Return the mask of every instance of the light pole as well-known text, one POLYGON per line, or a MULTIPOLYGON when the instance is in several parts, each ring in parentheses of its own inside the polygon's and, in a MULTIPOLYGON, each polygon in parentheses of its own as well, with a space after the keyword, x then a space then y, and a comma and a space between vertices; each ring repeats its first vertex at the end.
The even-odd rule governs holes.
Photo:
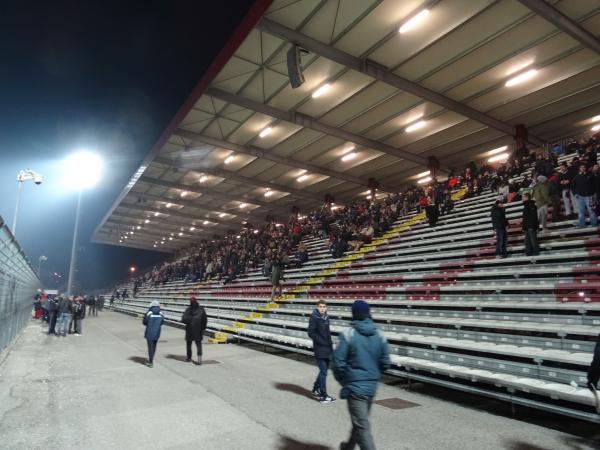
POLYGON ((72 291, 74 280, 74 274, 76 265, 77 251, 76 253, 82 194, 83 189, 94 186, 98 181, 100 177, 102 169, 102 163, 99 157, 92 153, 85 151, 81 151, 68 157, 65 164, 65 174, 77 189, 78 193, 73 237, 66 296, 72 295, 72 291))
POLYGON ((40 277, 40 273, 41 265, 42 261, 47 261, 48 258, 46 256, 42 255, 38 258, 38 262, 37 275, 39 279, 40 277))
POLYGON ((20 203, 20 198, 22 187, 23 182, 29 180, 33 180, 36 185, 40 185, 42 183, 43 179, 42 175, 39 174, 31 169, 25 169, 20 171, 17 175, 18 187, 17 193, 15 210, 13 218, 12 229, 11 229, 13 236, 17 237, 16 236, 16 226, 20 203))

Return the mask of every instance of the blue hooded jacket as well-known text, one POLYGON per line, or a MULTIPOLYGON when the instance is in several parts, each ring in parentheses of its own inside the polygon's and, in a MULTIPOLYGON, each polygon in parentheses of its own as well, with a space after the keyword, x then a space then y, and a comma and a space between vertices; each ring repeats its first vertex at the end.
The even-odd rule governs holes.
POLYGON ((154 340, 158 341, 160 336, 161 330, 162 325, 164 321, 164 315, 160 310, 160 306, 152 306, 146 314, 143 319, 143 323, 146 327, 144 338, 148 340, 154 340))
POLYGON ((341 398, 347 398, 352 394, 366 396, 371 398, 375 396, 381 371, 389 369, 391 364, 389 356, 387 341, 383 333, 376 327, 371 318, 363 320, 353 320, 350 327, 340 334, 338 343, 333 356, 333 368, 334 376, 342 386, 341 398))

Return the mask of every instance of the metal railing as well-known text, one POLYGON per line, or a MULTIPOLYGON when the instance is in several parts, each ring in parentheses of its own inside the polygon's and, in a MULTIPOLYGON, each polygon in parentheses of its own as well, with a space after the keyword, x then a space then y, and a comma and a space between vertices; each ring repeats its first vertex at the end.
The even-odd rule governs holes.
POLYGON ((0 216, 0 353, 6 348, 23 328, 31 317, 32 305, 32 298, 36 291, 41 285, 40 281, 20 246, 4 221, 0 216))

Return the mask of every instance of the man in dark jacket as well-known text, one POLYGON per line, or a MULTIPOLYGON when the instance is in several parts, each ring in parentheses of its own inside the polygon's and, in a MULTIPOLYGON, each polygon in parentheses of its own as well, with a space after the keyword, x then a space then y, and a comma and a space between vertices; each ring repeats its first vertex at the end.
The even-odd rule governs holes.
POLYGON ((571 183, 571 188, 574 195, 578 213, 578 222, 577 227, 582 229, 585 225, 585 215, 587 209, 590 219, 590 225, 596 227, 598 226, 598 219, 593 207, 592 206, 592 200, 596 190, 596 181, 594 175, 588 172, 585 164, 581 164, 579 167, 579 172, 573 179, 571 183))
POLYGON ((143 319, 143 323, 146 327, 144 338, 147 340, 148 350, 148 361, 146 365, 149 367, 153 367, 153 360, 156 349, 157 343, 160 337, 161 329, 164 320, 164 316, 160 309, 160 303, 156 300, 151 302, 149 310, 145 315, 143 319))
POLYGON ((85 315, 86 308, 82 301, 81 297, 77 296, 73 305, 73 309, 74 335, 77 336, 81 336, 82 332, 82 320, 84 319, 85 315))
POLYGON ((526 256, 539 255, 539 247, 537 239, 537 233, 539 226, 536 203, 531 199, 531 195, 528 193, 523 193, 522 227, 525 239, 525 252, 526 256))
POLYGON ((348 442, 341 444, 340 449, 353 449, 357 443, 362 450, 375 448, 369 421, 369 414, 381 372, 387 369, 391 366, 386 338, 382 332, 376 328, 369 314, 369 305, 360 299, 352 304, 352 319, 351 327, 346 329, 340 334, 338 344, 333 356, 333 369, 335 377, 342 386, 341 397, 348 400, 348 407, 352 423, 352 431, 348 442))
POLYGON ((508 222, 506 218, 505 210, 504 206, 500 200, 496 200, 491 209, 491 214, 492 226, 496 235, 496 256, 503 258, 507 257, 507 252, 506 248, 507 244, 507 226, 508 222))
POLYGON ((202 364, 202 341, 204 332, 207 326, 207 317, 204 308, 197 303, 196 297, 192 296, 190 299, 190 305, 184 312, 181 320, 186 326, 186 346, 187 362, 191 361, 192 353, 192 342, 196 342, 198 366, 202 364))
POLYGON ((599 415, 600 413, 600 399, 597 392, 598 384, 599 379, 600 381, 600 336, 598 336, 598 340, 595 346, 593 357, 593 359, 587 373, 587 385, 594 395, 596 403, 596 410, 599 415))
POLYGON ((66 337, 71 319, 72 305, 72 300, 66 296, 61 298, 58 304, 57 313, 58 314, 57 325, 58 329, 56 334, 66 337))
POLYGON ((319 398, 321 403, 330 403, 336 400, 327 394, 326 383, 326 378, 333 347, 330 330, 329 316, 327 314, 327 306, 325 300, 320 300, 318 303, 309 320, 308 333, 313 342, 313 349, 319 370, 318 375, 314 383, 312 392, 315 397, 319 398))
POLYGON ((47 308, 49 317, 48 322, 49 320, 49 327, 48 334, 54 334, 58 335, 55 329, 57 321, 57 316, 58 316, 57 312, 58 306, 61 296, 60 295, 52 298, 53 299, 48 299, 47 308))

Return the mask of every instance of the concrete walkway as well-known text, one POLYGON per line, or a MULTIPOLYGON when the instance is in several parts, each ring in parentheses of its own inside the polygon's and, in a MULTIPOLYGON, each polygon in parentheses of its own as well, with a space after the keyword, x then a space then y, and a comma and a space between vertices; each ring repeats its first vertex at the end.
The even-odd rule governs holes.
MULTIPOLYGON (((0 364, 0 449, 215 449, 304 449, 313 450, 336 449, 350 429, 345 401, 323 406, 312 399, 309 392, 316 370, 308 360, 265 353, 245 346, 229 345, 205 345, 205 359, 219 362, 197 366, 183 361, 184 346, 182 330, 164 326, 153 369, 144 366, 146 351, 141 320, 111 312, 102 312, 100 316, 84 320, 84 336, 61 338, 47 336, 38 322, 31 322, 0 364)), ((381 386, 378 399, 398 398, 417 405, 398 409, 375 405, 371 416, 378 450, 473 449, 555 450, 597 448, 590 439, 596 431, 594 426, 561 417, 529 412, 530 416, 515 420, 508 416, 510 409, 507 405, 424 385, 403 389, 397 380, 381 386)), ((340 387, 329 377, 330 394, 337 396, 340 387)))

